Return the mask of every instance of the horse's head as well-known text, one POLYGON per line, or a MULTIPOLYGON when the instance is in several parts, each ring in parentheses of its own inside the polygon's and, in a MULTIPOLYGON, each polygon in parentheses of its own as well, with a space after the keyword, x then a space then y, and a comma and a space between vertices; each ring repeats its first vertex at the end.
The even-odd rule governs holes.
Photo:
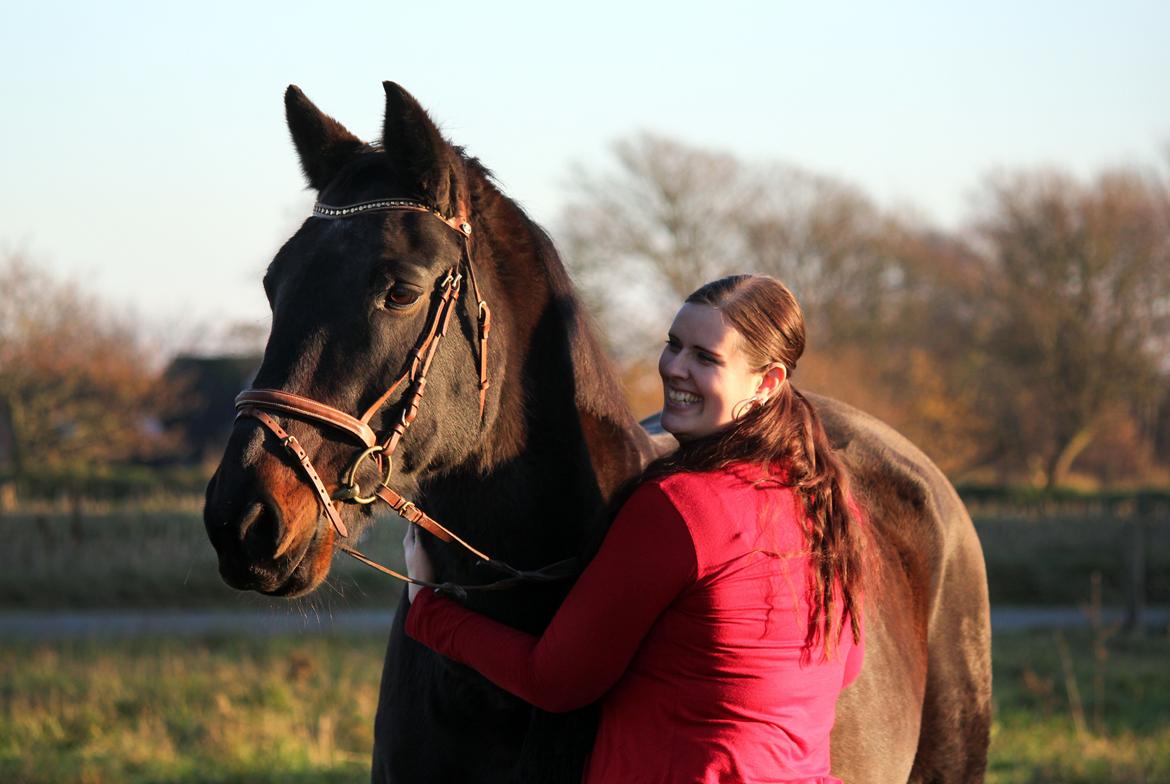
MULTIPOLYGON (((296 409, 297 402, 308 399, 368 424, 374 442, 382 445, 398 423, 412 422, 393 458, 393 486, 408 490, 418 478, 466 460, 480 430, 493 416, 493 395, 481 417, 478 302, 466 277, 476 239, 467 240, 463 231, 478 231, 472 208, 468 166, 462 155, 445 141, 419 104, 396 84, 386 83, 386 117, 381 146, 365 144, 317 108, 294 86, 285 95, 288 124, 309 185, 318 192, 318 205, 342 206, 380 204, 348 213, 323 212, 309 218, 276 254, 263 280, 272 311, 272 331, 253 388, 276 393, 257 405, 277 427, 261 423, 264 417, 246 409, 236 422, 222 460, 207 489, 204 518, 225 581, 238 588, 292 597, 315 589, 326 576, 340 529, 354 535, 368 516, 358 504, 336 503, 345 523, 332 525, 321 494, 337 495, 347 472, 371 440, 351 431, 296 409), (421 385, 416 381, 426 360, 427 335, 443 329, 445 302, 453 296, 447 330, 421 385), (324 485, 319 493, 281 434, 282 427, 303 448, 324 485), (408 413, 411 391, 425 385, 416 418, 408 413)), ((361 460, 352 481, 366 496, 388 469, 388 461, 361 460)))

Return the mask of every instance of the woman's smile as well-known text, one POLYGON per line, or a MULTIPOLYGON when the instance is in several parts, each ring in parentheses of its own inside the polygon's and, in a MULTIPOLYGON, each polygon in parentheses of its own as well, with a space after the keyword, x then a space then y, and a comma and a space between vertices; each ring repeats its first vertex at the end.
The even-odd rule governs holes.
POLYGON ((679 409, 686 409, 701 403, 702 399, 701 397, 692 393, 678 389, 668 388, 665 403, 672 408, 679 409))

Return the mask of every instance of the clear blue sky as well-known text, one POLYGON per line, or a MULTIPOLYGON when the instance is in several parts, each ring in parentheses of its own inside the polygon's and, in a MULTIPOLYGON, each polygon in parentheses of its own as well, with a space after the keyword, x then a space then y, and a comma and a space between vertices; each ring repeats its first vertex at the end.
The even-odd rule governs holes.
POLYGON ((565 10, 554 3, 375 2, 19 3, 0 11, 0 249, 24 248, 36 263, 86 281, 100 297, 182 337, 219 322, 267 320, 259 278, 273 252, 302 220, 310 204, 284 124, 282 93, 296 82, 316 103, 366 139, 379 136, 385 79, 396 80, 417 96, 451 137, 495 170, 508 192, 548 226, 558 217, 570 162, 601 165, 612 140, 645 129, 752 158, 781 160, 856 183, 886 206, 910 205, 946 227, 962 219, 971 190, 991 168, 1055 164, 1083 174, 1114 163, 1157 164, 1170 141, 1170 2, 893 2, 878 3, 588 3, 565 10))

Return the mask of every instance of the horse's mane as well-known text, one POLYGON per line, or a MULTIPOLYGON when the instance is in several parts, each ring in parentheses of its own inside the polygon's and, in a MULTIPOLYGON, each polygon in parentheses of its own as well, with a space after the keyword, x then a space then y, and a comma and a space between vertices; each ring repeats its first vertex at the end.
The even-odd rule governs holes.
POLYGON ((526 243, 542 268, 556 314, 565 326, 572 367, 576 402, 579 408, 621 428, 632 427, 636 424, 625 397, 617 381, 610 361, 601 346, 594 321, 576 294, 571 280, 550 237, 542 227, 530 218, 522 207, 500 190, 493 174, 477 158, 464 154, 462 148, 456 148, 463 159, 479 209, 490 214, 507 233, 510 241, 526 243))

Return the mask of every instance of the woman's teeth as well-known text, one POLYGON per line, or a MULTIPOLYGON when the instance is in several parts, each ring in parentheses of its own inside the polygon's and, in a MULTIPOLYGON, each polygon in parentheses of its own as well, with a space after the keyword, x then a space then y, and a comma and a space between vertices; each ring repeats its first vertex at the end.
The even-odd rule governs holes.
POLYGON ((700 402, 701 398, 698 396, 690 393, 677 390, 668 390, 667 397, 670 402, 681 405, 687 405, 700 402))

